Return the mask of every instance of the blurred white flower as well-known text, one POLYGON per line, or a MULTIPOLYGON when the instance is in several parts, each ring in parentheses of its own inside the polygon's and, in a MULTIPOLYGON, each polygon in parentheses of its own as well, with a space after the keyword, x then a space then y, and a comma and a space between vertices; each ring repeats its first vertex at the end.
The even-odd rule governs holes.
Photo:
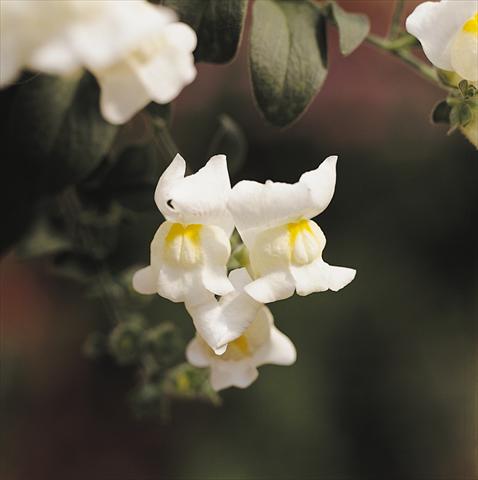
POLYGON ((322 260, 322 255, 326 242, 325 236, 317 224, 310 219, 322 212, 330 203, 335 189, 337 157, 328 157, 317 169, 303 174, 298 183, 290 184, 268 181, 264 184, 251 181, 240 181, 232 190, 229 202, 229 207, 238 230, 249 251, 251 268, 255 280, 245 287, 246 292, 259 302, 266 303, 290 297, 296 290, 299 295, 305 295, 330 289, 336 291, 344 287, 354 279, 356 271, 349 268, 331 266, 322 260))
POLYGON ((216 391, 233 386, 244 388, 248 387, 258 376, 257 367, 264 364, 291 365, 296 361, 296 350, 290 339, 278 330, 274 325, 272 314, 268 308, 262 304, 255 302, 243 291, 243 287, 251 280, 245 269, 232 271, 230 277, 237 290, 221 299, 217 307, 222 314, 211 316, 212 324, 222 320, 226 324, 231 325, 234 320, 241 326, 239 335, 217 354, 211 348, 199 332, 189 344, 186 351, 187 360, 193 365, 199 367, 210 367, 210 381, 212 388, 216 391))
POLYGON ((227 277, 227 264, 231 249, 229 239, 233 229, 233 221, 227 209, 227 200, 231 189, 225 155, 217 155, 211 158, 206 165, 195 174, 185 177, 186 164, 183 158, 178 154, 159 179, 155 194, 155 201, 159 209, 166 219, 160 226, 151 244, 151 265, 136 272, 133 278, 133 286, 139 293, 148 294, 156 293, 175 302, 187 302, 191 305, 210 300, 211 294, 224 295, 235 290, 227 277))
POLYGON ((97 78, 101 87, 101 110, 106 119, 115 124, 124 123, 151 101, 167 103, 174 99, 184 86, 192 82, 196 74, 192 52, 196 48, 196 34, 189 26, 177 22, 174 12, 166 8, 153 5, 143 0, 97 0, 93 1, 75 0, 1 0, 1 16, 0 87, 13 82, 23 68, 27 68, 51 74, 69 74, 81 67, 88 68, 97 78))
POLYGON ((407 31, 419 40, 428 59, 437 67, 444 70, 454 71, 463 78, 472 81, 478 81, 478 0, 442 0, 438 2, 425 2, 419 5, 407 19, 406 24, 407 31))

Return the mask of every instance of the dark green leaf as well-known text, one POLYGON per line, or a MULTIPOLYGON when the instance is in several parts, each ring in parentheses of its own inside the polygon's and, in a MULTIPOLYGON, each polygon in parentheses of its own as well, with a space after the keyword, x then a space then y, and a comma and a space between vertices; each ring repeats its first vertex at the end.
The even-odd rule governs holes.
POLYGON ((438 103, 434 108, 432 112, 431 117, 433 123, 441 123, 450 124, 450 116, 451 108, 448 104, 446 100, 445 100, 438 103))
POLYGON ((219 117, 219 125, 216 131, 209 147, 209 153, 208 157, 218 154, 226 154, 228 166, 230 177, 239 171, 244 164, 247 152, 247 147, 245 135, 240 127, 230 116, 224 114, 219 117))
POLYGON ((87 74, 68 78, 41 76, 18 88, 10 118, 9 152, 12 159, 21 158, 31 174, 35 175, 39 191, 58 190, 69 184, 77 182, 84 178, 96 168, 110 148, 118 128, 108 123, 103 119, 99 110, 99 89, 93 77, 87 74))
POLYGON ((102 183, 102 192, 121 203, 125 207, 137 211, 142 211, 156 209, 153 198, 155 186, 164 168, 164 164, 160 160, 157 149, 153 143, 133 146, 126 148, 114 166, 102 183))
POLYGON ((259 108, 270 123, 276 126, 287 126, 299 117, 305 110, 321 87, 327 75, 326 58, 326 27, 323 15, 315 5, 309 1, 279 0, 281 1, 261 0, 254 3, 250 53, 250 68, 254 92, 259 108))
POLYGON ((338 28, 340 49, 341 53, 346 56, 350 54, 365 40, 370 30, 370 22, 368 17, 364 14, 350 13, 342 9, 336 2, 332 1, 327 6, 329 15, 336 24, 338 28))
POLYGON ((217 63, 224 63, 233 59, 238 49, 241 39, 247 7, 247 0, 160 0, 162 4, 175 10, 181 20, 188 24, 196 31, 198 38, 198 45, 194 53, 197 61, 217 63))
POLYGON ((17 246, 16 253, 20 258, 27 259, 59 253, 59 252, 71 250, 73 246, 73 242, 68 237, 67 233, 63 230, 54 222, 52 217, 46 214, 42 214, 37 216, 26 235, 17 246))

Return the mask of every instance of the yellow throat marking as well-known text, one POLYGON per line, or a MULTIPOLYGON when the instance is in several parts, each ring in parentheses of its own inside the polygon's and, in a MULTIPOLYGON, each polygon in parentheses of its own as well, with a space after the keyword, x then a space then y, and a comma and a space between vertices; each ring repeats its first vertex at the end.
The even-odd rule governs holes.
POLYGON ((199 224, 191 224, 185 226, 179 223, 173 224, 166 237, 166 243, 169 245, 180 236, 190 241, 194 246, 199 247, 200 241, 200 231, 203 225, 199 224))
POLYGON ((476 12, 474 16, 467 20, 463 26, 462 29, 464 32, 474 34, 478 36, 478 12, 476 12))
POLYGON ((165 239, 166 254, 169 259, 175 263, 178 263, 186 267, 195 265, 201 261, 201 234, 202 224, 195 224, 185 225, 178 223, 173 223, 165 239))
POLYGON ((305 232, 309 233, 313 236, 313 233, 310 227, 308 220, 304 219, 298 222, 294 223, 288 223, 287 227, 289 234, 289 240, 291 249, 293 249, 295 245, 297 238, 300 234, 305 232))

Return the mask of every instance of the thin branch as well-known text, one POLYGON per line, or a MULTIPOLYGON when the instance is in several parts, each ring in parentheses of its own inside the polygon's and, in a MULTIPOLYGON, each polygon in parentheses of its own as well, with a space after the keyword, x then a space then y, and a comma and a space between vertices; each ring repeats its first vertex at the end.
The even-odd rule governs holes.
POLYGON ((411 53, 407 48, 411 45, 415 44, 415 39, 411 36, 406 36, 394 40, 390 40, 373 34, 369 34, 366 39, 367 42, 384 51, 398 58, 418 73, 424 78, 442 89, 448 90, 450 89, 441 83, 437 71, 432 67, 411 53))
POLYGON ((405 2, 404 0, 396 0, 394 9, 391 22, 388 38, 392 40, 398 37, 402 29, 401 24, 401 20, 404 8, 405 2))

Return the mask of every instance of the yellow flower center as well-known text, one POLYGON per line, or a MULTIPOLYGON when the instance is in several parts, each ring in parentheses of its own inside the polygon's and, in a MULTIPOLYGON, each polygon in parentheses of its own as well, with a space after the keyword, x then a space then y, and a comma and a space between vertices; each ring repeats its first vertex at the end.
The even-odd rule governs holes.
POLYGON ((245 357, 249 356, 252 354, 250 346, 248 341, 245 335, 242 335, 235 340, 229 343, 225 352, 221 357, 223 360, 228 361, 240 360, 245 357))
POLYGON ((323 243, 322 239, 318 237, 311 227, 311 221, 304 219, 297 222, 288 224, 287 228, 289 236, 289 242, 291 261, 297 265, 304 265, 312 262, 319 257, 323 249, 323 243))
POLYGON ((193 266, 200 262, 202 258, 200 236, 202 225, 196 224, 185 225, 178 223, 173 223, 165 239, 165 257, 174 263, 184 266, 193 266))
POLYGON ((462 28, 464 32, 473 34, 478 36, 478 11, 477 11, 474 16, 469 18, 465 23, 462 28))

